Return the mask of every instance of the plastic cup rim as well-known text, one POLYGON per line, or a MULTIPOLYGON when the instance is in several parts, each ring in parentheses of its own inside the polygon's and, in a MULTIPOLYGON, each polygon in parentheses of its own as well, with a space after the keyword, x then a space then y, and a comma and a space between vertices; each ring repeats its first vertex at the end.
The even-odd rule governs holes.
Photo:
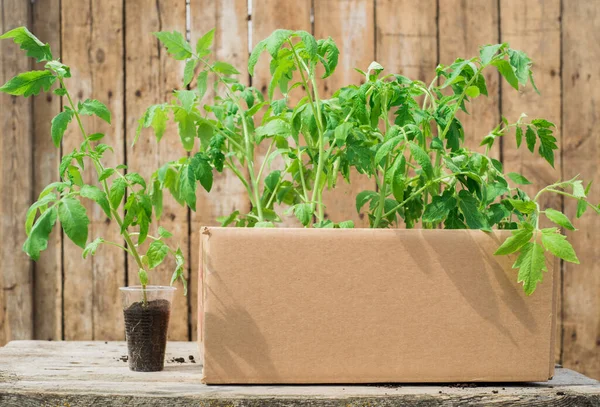
MULTIPOLYGON (((168 286, 162 286, 148 285, 145 287, 145 291, 150 291, 154 292, 159 291, 176 291, 177 289, 176 287, 168 286)), ((138 285, 134 286, 120 287, 119 290, 125 292, 133 292, 142 291, 142 287, 141 285, 138 285)))

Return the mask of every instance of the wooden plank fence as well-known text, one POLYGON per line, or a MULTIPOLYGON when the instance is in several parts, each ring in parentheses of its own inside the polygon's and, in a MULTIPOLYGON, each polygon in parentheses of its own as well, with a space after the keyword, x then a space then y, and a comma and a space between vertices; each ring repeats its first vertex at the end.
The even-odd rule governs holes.
MULTIPOLYGON (((535 62, 536 79, 542 98, 528 89, 520 93, 508 91, 495 72, 487 73, 490 98, 477 100, 472 117, 463 117, 469 146, 477 146, 482 137, 505 116, 515 121, 523 110, 531 116, 544 116, 555 122, 562 151, 554 169, 516 148, 512 139, 506 139, 493 153, 510 170, 522 171, 536 186, 579 174, 600 183, 600 135, 595 134, 600 98, 600 0, 287 0, 89 0, 0 0, 0 32, 25 24, 72 67, 74 94, 77 98, 95 97, 108 105, 114 117, 112 126, 88 117, 89 130, 106 132, 110 144, 116 147, 111 164, 123 162, 146 177, 162 163, 181 154, 178 141, 168 136, 158 146, 149 136, 132 148, 131 143, 138 119, 147 105, 169 99, 171 90, 179 86, 184 66, 166 56, 150 32, 161 30, 185 31, 193 42, 210 28, 216 28, 215 54, 221 59, 232 63, 244 72, 249 48, 277 28, 305 29, 320 37, 333 36, 342 52, 337 73, 322 84, 321 92, 326 96, 343 83, 362 80, 352 67, 364 68, 374 59, 389 70, 423 80, 431 77, 437 63, 450 64, 454 58, 475 55, 480 44, 506 42, 528 53, 535 62)), ((12 339, 116 340, 124 338, 118 287, 136 279, 132 260, 104 246, 97 256, 83 261, 80 250, 56 231, 38 263, 32 264, 20 250, 24 238, 23 223, 27 207, 45 185, 57 179, 57 165, 63 152, 71 151, 78 142, 74 134, 67 134, 61 150, 54 149, 49 136, 49 122, 63 104, 59 96, 47 95, 26 99, 0 95, 0 268, 0 345, 12 339)), ((600 247, 597 243, 600 218, 588 216, 572 239, 583 265, 562 264, 556 360, 589 376, 600 378, 600 247)), ((195 336, 199 227, 204 224, 215 224, 215 217, 249 207, 242 188, 231 175, 220 175, 210 196, 199 191, 197 213, 190 213, 167 198, 161 225, 174 232, 188 259, 189 296, 177 296, 170 334, 172 340, 194 340, 195 336)), ((359 226, 367 224, 363 215, 354 213, 354 196, 358 191, 373 187, 373 180, 357 177, 352 186, 346 185, 328 195, 337 205, 326 209, 329 216, 352 218, 359 226)), ((2 41, 0 59, 2 84, 20 71, 34 67, 14 45, 2 41)), ((116 237, 116 230, 98 208, 88 207, 92 236, 116 237)), ((575 213, 575 204, 554 197, 543 204, 575 213)), ((167 283, 172 264, 166 262, 158 273, 161 283, 167 283)), ((265 90, 268 78, 259 72, 251 84, 265 90)), ((594 188, 592 201, 600 201, 600 188, 594 188)), ((265 60, 257 68, 265 70, 265 60)))

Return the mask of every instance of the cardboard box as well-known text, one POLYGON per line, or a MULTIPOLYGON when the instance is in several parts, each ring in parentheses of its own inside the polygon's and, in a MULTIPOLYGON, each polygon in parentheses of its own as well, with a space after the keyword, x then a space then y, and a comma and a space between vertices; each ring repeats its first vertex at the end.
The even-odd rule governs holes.
POLYGON ((204 382, 209 383, 327 383, 531 381, 545 381, 554 374, 555 287, 553 272, 547 273, 532 297, 525 296, 512 265, 516 257, 496 256, 492 254, 509 233, 459 230, 285 229, 205 228, 201 240, 202 259, 199 298, 199 337, 204 360, 204 382))

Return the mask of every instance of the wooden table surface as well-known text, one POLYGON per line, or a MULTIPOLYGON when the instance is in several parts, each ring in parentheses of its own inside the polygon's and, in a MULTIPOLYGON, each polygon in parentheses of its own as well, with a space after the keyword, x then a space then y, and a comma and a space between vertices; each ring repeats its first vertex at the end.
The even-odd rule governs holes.
POLYGON ((231 385, 205 385, 201 383, 201 365, 190 361, 190 355, 198 359, 197 343, 169 342, 164 372, 146 373, 131 372, 122 357, 127 354, 124 342, 78 342, 12 341, 0 350, 0 406, 28 407, 33 406, 160 406, 288 406, 292 405, 313 406, 437 406, 441 405, 458 406, 550 405, 567 406, 600 406, 600 383, 568 369, 558 368, 554 379, 547 383, 454 385, 256 385, 251 386, 231 385), (185 362, 177 362, 175 358, 183 358, 185 362))

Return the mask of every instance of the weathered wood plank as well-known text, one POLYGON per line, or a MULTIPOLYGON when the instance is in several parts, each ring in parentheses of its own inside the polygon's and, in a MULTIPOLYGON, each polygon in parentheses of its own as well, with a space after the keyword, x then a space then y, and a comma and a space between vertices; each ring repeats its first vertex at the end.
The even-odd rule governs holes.
MULTIPOLYGON (((321 85, 319 90, 321 98, 328 98, 339 88, 352 84, 364 83, 365 78, 355 71, 355 67, 365 70, 375 58, 374 47, 375 34, 374 25, 374 9, 375 5, 373 0, 327 0, 314 3, 314 29, 316 38, 323 38, 332 37, 340 50, 340 56, 336 72, 324 81, 320 81, 321 85)), ((340 175, 336 189, 324 191, 325 216, 335 222, 353 220, 356 227, 369 227, 369 221, 364 211, 357 213, 355 206, 355 198, 358 193, 364 190, 375 190, 375 181, 353 170, 350 177, 351 184, 346 183, 340 175)))
POLYGON ((385 68, 386 72, 398 73, 413 79, 418 79, 428 83, 434 78, 437 61, 437 9, 435 0, 426 0, 418 2, 407 0, 378 0, 376 4, 376 60, 385 68))
MULTIPOLYGON (((563 177, 567 179, 579 174, 587 181, 595 180, 589 200, 594 203, 600 202, 600 136, 597 132, 598 108, 600 101, 600 73, 598 66, 600 55, 600 36, 597 28, 600 23, 600 4, 596 2, 578 2, 565 3, 563 9, 563 56, 562 88, 563 96, 563 127, 565 136, 563 140, 563 177)), ((588 213, 576 225, 580 230, 568 234, 582 265, 565 263, 563 289, 563 324, 564 328, 563 347, 563 364, 600 379, 600 272, 600 246, 597 241, 600 228, 600 216, 588 213)), ((566 214, 574 220, 576 212, 576 201, 564 199, 566 214)))
MULTIPOLYGON (((240 81, 247 85, 249 81, 249 77, 247 73, 248 49, 248 12, 246 0, 228 0, 224 1, 206 0, 190 0, 191 24, 191 40, 193 45, 205 33, 211 29, 215 28, 215 38, 213 48, 213 56, 217 59, 231 63, 241 72, 240 81)), ((245 188, 235 175, 226 169, 223 173, 215 173, 214 189, 209 194, 199 187, 197 202, 197 212, 192 213, 191 220, 190 252, 188 256, 190 266, 189 291, 191 314, 191 327, 192 337, 195 341, 197 332, 198 271, 200 259, 199 247, 201 226, 218 224, 215 218, 228 215, 237 209, 243 214, 250 210, 250 204, 245 188)), ((213 95, 209 94, 202 103, 212 103, 213 95)))
MULTIPOLYGON (((524 111, 529 116, 528 120, 540 117, 545 118, 555 123, 557 127, 555 133, 557 144, 561 147, 561 123, 560 40, 560 2, 556 0, 544 0, 525 2, 514 0, 502 0, 500 4, 501 18, 501 41, 509 43, 511 47, 522 50, 528 54, 533 61, 534 79, 541 93, 541 97, 529 86, 518 93, 505 82, 501 83, 502 113, 510 122, 515 122, 524 111)), ((524 145, 517 149, 514 131, 502 138, 502 155, 505 172, 517 171, 528 178, 533 184, 522 188, 529 194, 533 194, 543 187, 556 181, 561 177, 561 153, 555 155, 555 170, 536 151, 534 156, 524 145)), ((551 207, 561 209, 562 201, 560 197, 548 195, 541 202, 543 208, 551 207)), ((562 329, 562 322, 559 305, 557 319, 556 359, 560 359, 560 352, 562 329)), ((557 284, 562 287, 561 272, 557 284)), ((557 303, 561 303, 560 289, 557 303)))
MULTIPOLYGON (((131 147, 138 121, 147 107, 153 104, 168 102, 173 98, 172 91, 181 87, 183 72, 183 63, 175 60, 167 54, 166 50, 151 33, 158 31, 176 31, 186 34, 186 8, 185 1, 175 1, 158 0, 150 8, 145 0, 126 1, 126 95, 127 163, 129 172, 138 172, 146 179, 158 168, 169 161, 178 159, 186 155, 179 139, 176 127, 172 122, 160 144, 150 131, 145 131, 135 146, 131 147)), ((159 224, 175 235, 168 242, 173 245, 177 245, 186 253, 188 246, 188 210, 178 204, 169 194, 165 192, 163 213, 159 222, 150 227, 150 234, 156 236, 155 232, 159 224)), ((173 299, 168 338, 178 340, 187 340, 189 336, 188 301, 184 295, 182 287, 178 285, 179 289, 173 299)), ((175 269, 175 262, 171 255, 149 275, 151 283, 158 285, 169 285, 172 273, 175 269)), ((131 256, 128 260, 128 285, 139 284, 137 274, 139 269, 131 256)), ((149 241, 143 244, 143 251, 147 248, 149 241)))
MULTIPOLYGON (((12 339, 24 339, 33 337, 33 300, 32 263, 20 249, 25 239, 24 225, 27 208, 31 203, 32 191, 32 162, 33 158, 31 137, 32 127, 32 100, 0 94, 0 171, 0 189, 2 193, 0 200, 0 261, 2 272, 0 279, 0 345, 12 339)), ((0 81, 3 84, 17 74, 31 69, 31 59, 27 58, 19 47, 10 41, 1 41, 0 46, 0 64, 1 68, 0 81)), ((7 0, 0 3, 0 33, 29 23, 29 6, 27 2, 16 0, 7 0)))
POLYGON ((167 346, 166 364, 163 372, 141 374, 129 371, 127 365, 119 358, 127 353, 124 342, 56 342, 16 341, 0 349, 0 404, 11 406, 36 406, 43 402, 47 405, 110 406, 131 405, 157 406, 167 404, 171 406, 203 405, 220 406, 285 406, 289 405, 314 406, 366 406, 370 405, 393 406, 405 405, 426 406, 451 405, 478 406, 496 405, 501 406, 534 406, 539 405, 576 406, 596 406, 600 404, 600 383, 567 369, 557 369, 554 379, 546 383, 516 384, 501 383, 467 386, 445 385, 321 385, 292 386, 262 385, 249 386, 229 385, 225 386, 201 384, 202 369, 200 363, 190 363, 190 354, 198 361, 197 345, 193 343, 170 342, 167 346), (169 362, 174 358, 184 357, 185 363, 169 362))
MULTIPOLYGON (((440 2, 439 18, 440 60, 441 64, 448 66, 457 58, 469 58, 479 54, 479 47, 485 44, 499 43, 498 18, 498 0, 452 0, 440 2)), ((482 139, 500 122, 499 103, 499 75, 495 69, 488 69, 485 73, 489 97, 482 95, 468 105, 470 116, 461 111, 457 115, 463 124, 465 133, 465 145, 482 153, 486 149, 479 146, 482 139)), ((500 154, 499 145, 495 145, 490 153, 491 156, 498 159, 500 154)))
MULTIPOLYGON (((263 0, 253 3, 252 17, 252 48, 261 40, 268 37, 275 29, 303 30, 311 32, 311 1, 307 0, 288 1, 272 0, 263 0)), ((269 57, 263 54, 255 68, 255 73, 250 83, 267 97, 267 90, 270 82, 269 57)), ((283 221, 280 226, 291 227, 301 227, 300 223, 293 215, 285 216, 280 207, 278 211, 283 221)), ((265 157, 268 148, 267 143, 263 143, 257 150, 256 159, 260 164, 265 157)), ((297 102, 301 97, 299 90, 290 94, 290 104, 297 102)), ((283 168, 283 162, 278 158, 272 162, 271 170, 283 168)), ((263 177, 271 172, 266 169, 263 177)), ((277 95, 279 91, 274 94, 277 95)))
MULTIPOLYGON (((68 80, 68 87, 76 103, 88 98, 97 99, 106 104, 112 113, 112 126, 95 117, 83 117, 84 125, 89 134, 99 132, 107 134, 101 141, 114 147, 114 153, 106 151, 103 161, 108 167, 124 163, 124 144, 123 123, 124 119, 123 96, 124 81, 123 72, 123 18, 122 0, 94 0, 87 2, 72 0, 62 0, 62 60, 71 67, 72 78, 68 80)), ((94 338, 121 339, 124 333, 120 293, 117 289, 125 282, 125 255, 116 248, 109 246, 99 248, 96 256, 83 260, 80 249, 65 237, 64 250, 64 338, 81 340, 94 338)), ((115 220, 109 221, 99 206, 86 200, 85 204, 90 222, 89 240, 101 236, 113 242, 122 242, 115 220)), ((71 125, 63 139, 63 151, 69 152, 80 145, 82 138, 76 125, 71 125)), ((92 167, 86 167, 84 179, 87 183, 97 184, 97 176, 92 167)))
MULTIPOLYGON (((41 254, 39 261, 34 264, 34 339, 62 339, 62 242, 60 228, 56 227, 49 238, 48 249, 41 254)), ((59 180, 58 171, 60 160, 60 150, 52 144, 50 127, 52 118, 60 112, 62 104, 61 97, 51 94, 33 98, 33 153, 34 157, 33 178, 33 195, 34 200, 46 185, 59 180)), ((61 52, 60 23, 60 0, 50 0, 49 1, 32 3, 32 31, 37 37, 50 44, 55 57, 59 57, 61 52)))

